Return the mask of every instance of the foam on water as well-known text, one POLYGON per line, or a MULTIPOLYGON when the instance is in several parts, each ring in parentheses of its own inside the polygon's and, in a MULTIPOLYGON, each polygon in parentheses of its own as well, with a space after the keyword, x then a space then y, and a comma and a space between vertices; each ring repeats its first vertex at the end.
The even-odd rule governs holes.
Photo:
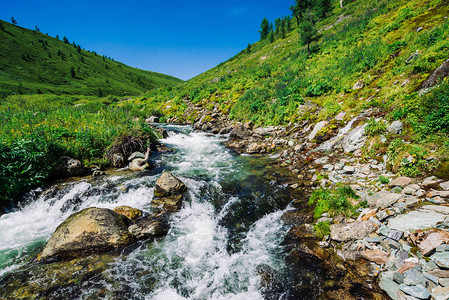
MULTIPOLYGON (((219 182, 230 176, 239 177, 243 171, 241 161, 235 159, 222 145, 223 137, 194 132, 185 127, 175 127, 177 134, 172 133, 162 142, 176 149, 175 153, 162 156, 163 164, 180 178, 188 187, 189 201, 185 201, 182 210, 171 215, 171 229, 165 238, 149 243, 143 243, 130 253, 121 256, 109 267, 108 278, 115 282, 126 285, 132 292, 133 297, 151 299, 262 299, 259 289, 259 276, 256 270, 257 265, 264 264, 281 271, 284 266, 281 244, 286 231, 281 219, 283 211, 270 212, 255 222, 244 231, 239 243, 230 247, 230 231, 221 221, 242 203, 237 196, 225 196, 218 206, 207 199, 222 191, 219 182)), ((11 271, 23 264, 20 260, 23 250, 41 240, 40 248, 61 222, 74 212, 91 206, 113 208, 119 205, 125 205, 148 210, 152 199, 154 183, 160 174, 150 176, 126 178, 122 176, 113 176, 105 178, 101 183, 84 181, 68 184, 54 197, 42 196, 15 212, 4 215, 0 218, 0 263, 1 275, 11 271), (7 251, 16 251, 15 256, 5 261, 2 256, 6 257, 7 251)), ((81 298, 89 297, 96 290, 87 288, 81 293, 81 298)), ((108 281, 102 285, 110 289, 114 288, 108 281)))

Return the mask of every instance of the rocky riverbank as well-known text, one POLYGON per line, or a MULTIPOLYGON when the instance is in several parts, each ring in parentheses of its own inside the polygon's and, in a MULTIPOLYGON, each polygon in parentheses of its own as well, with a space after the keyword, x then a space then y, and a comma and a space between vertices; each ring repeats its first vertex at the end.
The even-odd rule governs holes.
MULTIPOLYGON (((315 260, 323 264, 333 265, 333 270, 356 274, 349 281, 358 285, 360 290, 371 289, 375 292, 369 297, 380 298, 388 296, 393 299, 449 299, 449 182, 434 176, 419 178, 402 177, 387 167, 388 156, 382 148, 388 137, 383 135, 375 141, 367 135, 365 120, 369 117, 378 117, 379 122, 386 122, 371 109, 358 116, 348 116, 344 111, 331 120, 315 123, 306 120, 286 126, 255 128, 252 123, 236 123, 219 114, 217 108, 210 110, 197 106, 189 109, 186 113, 196 112, 198 121, 193 125, 196 129, 223 134, 230 133, 231 140, 226 145, 237 152, 250 154, 273 153, 278 157, 280 167, 288 168, 294 175, 290 188, 302 193, 309 193, 317 188, 330 189, 342 184, 348 185, 357 193, 359 207, 357 217, 333 216, 324 213, 315 220, 305 212, 304 202, 296 203, 297 209, 285 215, 285 219, 292 227, 286 240, 292 249, 292 255, 315 260), (312 227, 319 222, 330 223, 330 233, 317 243, 309 243, 318 240, 312 227), (366 152, 374 153, 377 158, 367 158, 366 152), (376 293, 378 286, 384 291, 383 295, 376 293)), ((401 138, 402 122, 396 121, 390 124, 385 134, 390 138, 401 138)), ((357 293, 345 291, 343 297, 357 298, 357 293)), ((312 109, 310 104, 299 108, 306 112, 312 109)), ((437 159, 429 156, 426 163, 431 164, 437 159)))

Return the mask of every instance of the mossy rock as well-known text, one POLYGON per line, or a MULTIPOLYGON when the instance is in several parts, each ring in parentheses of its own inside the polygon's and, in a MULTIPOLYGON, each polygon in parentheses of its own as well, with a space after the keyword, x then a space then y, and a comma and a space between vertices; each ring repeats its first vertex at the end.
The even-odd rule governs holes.
POLYGON ((130 207, 131 206, 120 206, 115 208, 114 207, 113 211, 125 216, 126 217, 131 220, 133 220, 137 219, 141 217, 143 213, 142 210, 130 207))
POLYGON ((58 227, 39 256, 37 260, 62 259, 67 259, 85 256, 94 253, 98 253, 124 247, 133 242, 135 238, 128 232, 129 219, 122 215, 109 209, 99 208, 89 208, 73 214, 60 225, 58 227))

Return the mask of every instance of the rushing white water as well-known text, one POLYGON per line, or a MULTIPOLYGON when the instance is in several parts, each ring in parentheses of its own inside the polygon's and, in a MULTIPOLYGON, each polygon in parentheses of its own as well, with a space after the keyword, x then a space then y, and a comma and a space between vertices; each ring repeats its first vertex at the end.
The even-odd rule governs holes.
MULTIPOLYGON (((180 211, 171 215, 171 228, 167 236, 154 242, 143 243, 129 253, 120 256, 108 269, 105 282, 96 283, 111 290, 118 289, 111 281, 126 286, 125 298, 153 299, 262 299, 256 266, 264 264, 282 273, 284 266, 281 243, 287 231, 280 219, 284 211, 272 204, 276 193, 258 191, 258 185, 252 185, 254 175, 247 163, 251 158, 236 158, 222 146, 223 137, 208 135, 204 133, 192 132, 184 127, 171 127, 177 131, 162 142, 176 150, 173 154, 163 155, 158 163, 181 179, 188 187, 188 199, 180 211), (234 185, 240 186, 233 190, 234 185)), ((119 205, 127 205, 149 211, 153 193, 154 184, 160 173, 140 177, 129 172, 119 176, 112 176, 99 180, 83 181, 68 184, 52 194, 39 197, 19 210, 2 216, 0 222, 0 277, 25 264, 28 258, 36 254, 58 225, 72 213, 88 207, 98 207, 113 208, 119 205)), ((84 300, 98 292, 87 284, 87 288, 81 290, 79 298, 84 300)))
POLYGON ((340 128, 337 135, 329 140, 324 142, 318 147, 317 146, 316 151, 330 151, 343 137, 343 136, 351 130, 354 123, 355 122, 361 117, 359 115, 351 120, 342 128, 340 128))

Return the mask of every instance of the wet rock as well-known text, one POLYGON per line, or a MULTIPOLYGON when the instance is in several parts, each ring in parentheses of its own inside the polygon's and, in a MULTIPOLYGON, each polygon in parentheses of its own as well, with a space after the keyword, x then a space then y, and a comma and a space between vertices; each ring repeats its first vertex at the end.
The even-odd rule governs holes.
POLYGON ((262 294, 264 295, 264 299, 269 300, 275 300, 280 299, 285 291, 282 282, 276 273, 277 272, 268 265, 262 264, 264 265, 258 265, 256 269, 260 277, 260 282, 262 294))
POLYGON ((412 180, 411 178, 407 177, 401 177, 397 178, 392 181, 391 181, 389 185, 392 187, 397 186, 404 187, 410 184, 412 180))
POLYGON ((361 251, 361 256, 367 260, 375 263, 379 265, 384 264, 388 261, 389 255, 387 252, 382 251, 378 249, 373 249, 375 250, 367 250, 361 251))
POLYGON ((39 257, 40 260, 46 260, 54 258, 61 259, 80 257, 88 255, 92 253, 98 253, 124 247, 134 241, 134 239, 128 230, 128 224, 129 220, 126 217, 111 210, 102 208, 89 208, 73 214, 60 225, 58 227, 46 245, 39 257))
POLYGON ((359 149, 365 144, 366 138, 365 133, 365 129, 366 125, 362 125, 352 130, 347 134, 344 137, 342 141, 342 146, 345 153, 350 153, 355 151, 359 149))
POLYGON ((71 158, 67 156, 63 156, 60 160, 61 160, 61 165, 60 170, 63 176, 68 176, 66 177, 73 176, 78 176, 83 175, 84 171, 85 171, 84 167, 80 161, 76 159, 71 158))
POLYGON ((106 175, 106 172, 99 170, 95 170, 92 174, 93 177, 100 177, 106 175))
POLYGON ((168 218, 166 214, 162 213, 163 214, 158 214, 152 215, 138 221, 134 224, 128 227, 129 232, 138 239, 146 239, 164 236, 168 233, 170 227, 168 222, 168 218))
POLYGON ((154 191, 154 195, 157 197, 166 197, 174 195, 178 195, 184 193, 187 189, 187 188, 183 182, 168 172, 164 172, 159 178, 156 182, 155 188, 154 191))
POLYGON ((392 205, 402 198, 402 195, 385 191, 381 191, 379 192, 366 198, 367 203, 370 207, 379 208, 385 208, 392 205))
POLYGON ((166 138, 168 138, 168 133, 166 129, 158 127, 154 128, 154 129, 161 137, 165 139, 166 138))
POLYGON ((113 211, 114 211, 128 218, 128 219, 133 220, 137 219, 142 216, 143 212, 139 209, 133 208, 129 206, 120 206, 113 209, 113 211))
POLYGON ((183 200, 183 195, 172 195, 174 196, 162 197, 157 197, 152 200, 151 205, 151 206, 164 211, 178 211, 181 207, 183 200))
POLYGON ((315 138, 318 132, 324 128, 328 123, 329 122, 323 121, 319 122, 318 122, 314 127, 312 131, 307 138, 309 142, 310 141, 313 141, 315 138))
POLYGON ((352 223, 338 224, 334 224, 330 226, 331 235, 331 239, 336 241, 343 242, 347 242, 352 240, 356 240, 363 239, 376 229, 374 223, 370 221, 361 222, 357 221, 352 223))
POLYGON ((397 121, 392 122, 392 124, 387 128, 388 132, 395 134, 400 134, 402 132, 403 128, 403 123, 401 121, 397 120, 397 121))
POLYGON ((306 223, 309 223, 313 221, 313 219, 310 213, 308 213, 300 211, 288 211, 284 213, 282 217, 282 221, 287 225, 298 225, 306 223))
POLYGON ((133 160, 132 161, 129 166, 129 169, 133 171, 142 171, 151 167, 151 166, 146 159, 138 158, 133 160))

